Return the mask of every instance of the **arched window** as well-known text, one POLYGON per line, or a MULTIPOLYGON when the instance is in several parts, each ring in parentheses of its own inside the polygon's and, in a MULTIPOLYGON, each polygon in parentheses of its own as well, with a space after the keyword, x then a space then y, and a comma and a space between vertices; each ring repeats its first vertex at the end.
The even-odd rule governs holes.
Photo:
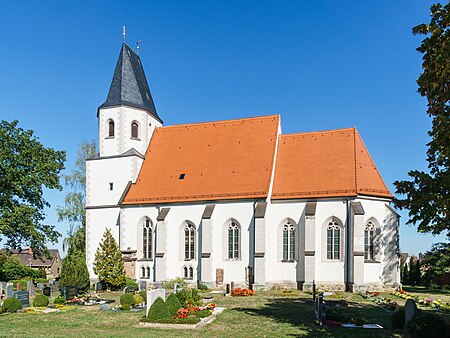
POLYGON ((131 138, 136 138, 136 140, 139 136, 139 127, 137 122, 132 122, 131 127, 131 138))
POLYGON ((240 230, 238 224, 232 221, 229 225, 228 228, 228 259, 239 259, 240 257, 239 247, 240 245, 240 230))
POLYGON ((143 229, 143 258, 148 259, 152 259, 152 244, 153 240, 152 235, 152 229, 151 222, 148 218, 144 220, 143 229))
POLYGON ((183 278, 185 279, 192 280, 193 278, 193 273, 194 271, 192 266, 184 266, 183 269, 183 278))
POLYGON ((341 229, 339 225, 336 221, 331 221, 328 223, 327 230, 327 259, 332 260, 338 260, 340 259, 341 237, 341 229))
POLYGON ((283 261, 294 261, 295 253, 295 228, 293 224, 289 222, 287 222, 283 227, 283 234, 282 238, 283 242, 283 261))
POLYGON ((145 267, 142 267, 141 270, 141 278, 145 278, 145 267))
POLYGON ((110 137, 114 137, 115 129, 114 121, 113 120, 109 120, 108 127, 108 136, 110 137))
POLYGON ((191 260, 195 258, 195 227, 191 224, 186 223, 184 228, 185 244, 185 260, 191 260))
POLYGON ((375 226, 373 222, 369 221, 366 226, 365 228, 364 237, 364 250, 365 260, 374 260, 375 258, 374 246, 375 232, 375 226))
POLYGON ((189 279, 193 279, 193 268, 191 265, 189 268, 189 279))
POLYGON ((150 267, 147 267, 146 269, 147 273, 146 277, 149 278, 150 278, 150 275, 151 271, 150 267))

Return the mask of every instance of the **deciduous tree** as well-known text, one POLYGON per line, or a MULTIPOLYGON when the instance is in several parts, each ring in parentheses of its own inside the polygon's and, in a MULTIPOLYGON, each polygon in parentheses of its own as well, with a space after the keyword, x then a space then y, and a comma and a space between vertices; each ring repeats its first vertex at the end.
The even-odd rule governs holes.
POLYGON ((43 208, 51 206, 43 197, 43 188, 61 190, 59 175, 64 166, 65 152, 44 147, 31 130, 24 130, 18 126, 18 120, 12 122, 0 121, 0 236, 6 239, 5 247, 12 248, 19 248, 23 246, 30 246, 36 255, 47 253, 46 245, 48 241, 55 243, 60 234, 54 229, 54 225, 44 223, 45 216, 43 208))
POLYGON ((419 232, 437 234, 444 233, 450 237, 450 174, 449 170, 450 158, 450 41, 450 2, 445 5, 437 4, 431 6, 431 19, 429 24, 421 24, 413 28, 413 34, 426 35, 417 50, 423 54, 422 73, 417 81, 419 94, 427 99, 428 107, 427 112, 432 120, 432 126, 429 132, 430 139, 427 152, 428 171, 413 170, 408 173, 411 180, 398 181, 394 183, 397 194, 401 194, 405 198, 397 198, 394 202, 398 208, 410 210, 408 224, 417 224, 419 232))

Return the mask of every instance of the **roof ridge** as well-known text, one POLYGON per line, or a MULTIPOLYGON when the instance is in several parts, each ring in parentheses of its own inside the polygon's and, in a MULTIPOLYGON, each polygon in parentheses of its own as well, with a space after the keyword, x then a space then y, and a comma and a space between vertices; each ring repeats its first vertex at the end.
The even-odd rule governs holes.
POLYGON ((201 122, 182 124, 172 125, 159 127, 155 128, 158 130, 176 128, 192 126, 203 125, 207 125, 225 123, 230 123, 243 121, 248 120, 264 119, 275 118, 275 117, 279 118, 281 116, 278 114, 272 114, 274 115, 269 115, 257 116, 245 118, 241 118, 229 120, 223 120, 211 121, 201 122))
POLYGON ((356 134, 357 132, 355 127, 353 127, 354 136, 353 138, 353 142, 354 160, 354 165, 355 183, 355 190, 357 193, 358 189, 358 178, 357 161, 356 138, 356 134))
POLYGON ((355 129, 355 127, 350 127, 348 128, 344 128, 327 130, 315 131, 303 132, 284 134, 279 135, 282 137, 290 137, 303 135, 308 134, 328 133, 343 131, 349 131, 355 129))

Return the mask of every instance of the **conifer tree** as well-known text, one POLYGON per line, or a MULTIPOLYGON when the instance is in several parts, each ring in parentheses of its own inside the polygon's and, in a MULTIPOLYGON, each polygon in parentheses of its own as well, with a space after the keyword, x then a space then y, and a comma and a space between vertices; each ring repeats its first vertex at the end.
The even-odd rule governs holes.
POLYGON ((108 288, 117 289, 125 284, 125 271, 121 253, 115 240, 111 233, 110 229, 106 229, 103 238, 96 251, 94 263, 94 271, 97 275, 102 283, 104 283, 108 288))

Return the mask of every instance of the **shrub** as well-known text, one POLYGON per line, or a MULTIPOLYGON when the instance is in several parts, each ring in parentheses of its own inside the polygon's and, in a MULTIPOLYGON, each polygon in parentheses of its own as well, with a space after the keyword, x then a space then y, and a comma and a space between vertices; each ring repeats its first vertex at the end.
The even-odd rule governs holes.
POLYGON ((47 296, 43 295, 36 295, 36 296, 33 301, 33 306, 36 307, 47 307, 49 303, 49 300, 47 296))
POLYGON ((200 301, 201 297, 199 296, 198 291, 197 289, 193 289, 189 288, 191 289, 182 290, 176 293, 176 296, 182 305, 183 306, 191 306, 200 305, 200 301))
POLYGON ((153 321, 154 322, 159 322, 162 320, 166 319, 170 319, 171 317, 169 310, 166 304, 162 298, 158 297, 152 305, 149 310, 148 315, 149 320, 153 321))
POLYGON ((125 282, 125 286, 133 286, 134 290, 138 290, 138 285, 137 281, 134 280, 134 279, 127 277, 126 276, 125 282))
POLYGON ((61 296, 59 296, 55 298, 54 301, 55 306, 56 304, 60 304, 64 305, 66 302, 65 298, 61 296))
POLYGON ((404 328, 405 318, 405 312, 404 308, 399 308, 398 310, 394 312, 391 316, 391 324, 394 329, 402 329, 404 328))
POLYGON ((5 312, 14 313, 21 309, 22 309, 22 303, 16 298, 12 297, 5 300, 2 305, 2 312, 5 312))
POLYGON ((42 278, 37 278, 33 280, 35 281, 33 282, 38 283, 48 283, 48 279, 42 278))
POLYGON ((176 296, 175 294, 170 294, 166 302, 166 304, 169 310, 169 312, 171 316, 175 316, 180 308, 182 308, 182 305, 179 300, 176 296))
POLYGON ((131 309, 131 305, 129 304, 123 304, 121 307, 122 310, 129 311, 131 309))
POLYGON ((203 283, 204 284, 200 284, 198 288, 200 290, 208 290, 208 286, 207 285, 203 283))
POLYGON ((205 318, 211 315, 212 313, 212 311, 208 309, 203 310, 194 312, 194 315, 199 318, 205 318))
POLYGON ((128 293, 124 293, 126 294, 121 295, 120 300, 121 305, 123 305, 127 304, 131 306, 134 305, 134 298, 133 294, 128 293))
POLYGON ((147 300, 147 292, 145 290, 141 290, 140 292, 139 290, 139 294, 145 303, 147 300))
POLYGON ((143 303, 144 301, 140 295, 139 294, 135 294, 134 297, 134 305, 137 305, 143 303))
POLYGON ((450 338, 450 329, 449 325, 446 320, 439 316, 429 313, 425 313, 417 316, 410 320, 407 325, 407 329, 411 336, 415 338, 420 338, 424 337, 429 338, 450 338))
POLYGON ((177 277, 177 278, 166 281, 165 280, 162 284, 162 287, 166 289, 171 289, 173 290, 175 283, 179 283, 178 284, 180 288, 185 288, 187 287, 187 283, 186 282, 183 278, 179 277, 177 277))

